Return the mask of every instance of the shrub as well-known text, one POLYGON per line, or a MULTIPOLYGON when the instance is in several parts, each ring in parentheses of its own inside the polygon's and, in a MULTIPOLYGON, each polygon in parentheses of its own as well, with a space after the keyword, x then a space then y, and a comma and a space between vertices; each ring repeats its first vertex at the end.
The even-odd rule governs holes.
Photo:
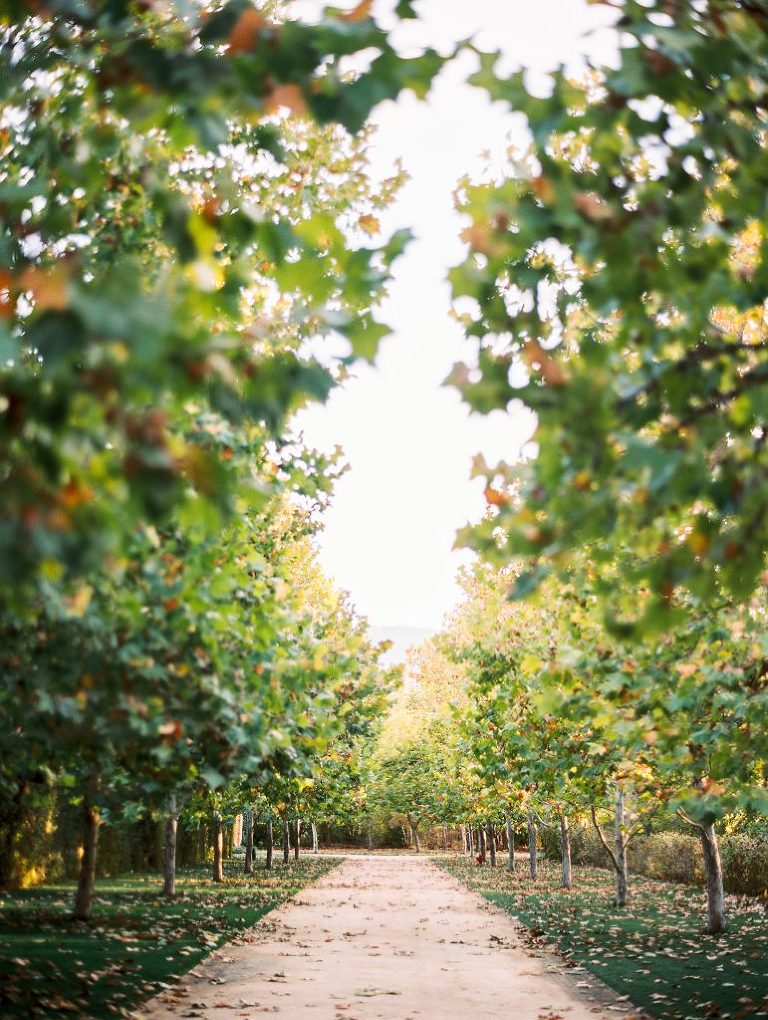
POLYGON ((721 838, 721 854, 724 872, 724 883, 728 892, 744 895, 757 896, 768 896, 768 841, 747 835, 731 834, 721 838))

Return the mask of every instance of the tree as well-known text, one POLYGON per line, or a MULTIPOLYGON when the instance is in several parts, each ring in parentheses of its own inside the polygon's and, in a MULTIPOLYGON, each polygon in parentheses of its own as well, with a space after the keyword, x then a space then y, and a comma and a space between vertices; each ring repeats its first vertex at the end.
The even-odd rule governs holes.
POLYGON ((567 563, 570 550, 589 546, 603 582, 610 615, 630 629, 652 630, 668 621, 681 585, 704 600, 717 600, 719 590, 742 599, 760 582, 768 536, 765 429, 768 368, 764 311, 768 263, 765 230, 768 165, 764 140, 765 72, 768 60, 768 27, 762 5, 723 0, 700 3, 631 0, 611 4, 622 35, 618 64, 591 68, 575 81, 562 68, 553 75, 548 97, 529 94, 524 74, 500 75, 494 54, 482 54, 474 83, 529 118, 531 150, 513 155, 503 180, 460 189, 460 209, 469 217, 467 261, 451 272, 454 296, 464 301, 466 331, 478 344, 477 370, 459 365, 451 378, 474 411, 489 412, 519 399, 536 412, 538 457, 521 468, 480 466, 494 512, 469 538, 476 547, 502 561, 525 556, 527 568, 516 587, 521 594, 567 563), (653 593, 638 617, 626 593, 643 588, 653 593), (520 480, 522 502, 503 495, 503 480, 512 474, 520 480), (630 542, 632 555, 619 574, 612 570, 613 555, 630 542))
MULTIPOLYGON (((77 6, 55 0, 39 11, 17 2, 5 3, 0 30, 5 58, 1 98, 8 125, 0 141, 4 168, 0 246, 0 446, 4 467, 0 538, 0 596, 5 609, 29 610, 41 593, 52 598, 109 554, 118 555, 139 521, 161 522, 179 505, 217 526, 216 512, 231 513, 237 482, 226 459, 173 427, 188 402, 200 401, 233 424, 248 419, 280 442, 287 415, 307 398, 324 398, 334 382, 334 371, 305 347, 271 343, 271 330, 300 339, 342 333, 356 357, 372 358, 385 329, 370 314, 406 237, 398 235, 374 249, 364 245, 379 201, 371 199, 358 147, 343 131, 359 132, 372 105, 409 87, 423 94, 443 60, 431 52, 404 60, 362 5, 349 15, 331 11, 317 26, 284 19, 273 3, 256 7, 244 0, 177 13, 176 9, 92 0, 77 6), (373 47, 378 53, 367 71, 353 77, 339 73, 340 60, 373 47), (333 126, 325 133, 284 125, 287 113, 333 126), (315 158, 329 171, 313 174, 315 158)), ((379 189, 384 203, 393 190, 390 182, 379 189)))

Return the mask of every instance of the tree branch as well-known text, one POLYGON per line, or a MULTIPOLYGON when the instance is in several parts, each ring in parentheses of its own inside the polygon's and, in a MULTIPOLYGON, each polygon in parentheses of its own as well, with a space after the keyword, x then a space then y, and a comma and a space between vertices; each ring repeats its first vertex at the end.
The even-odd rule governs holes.
POLYGON ((591 805, 591 815, 594 827, 603 846, 610 857, 617 875, 622 873, 616 856, 609 844, 597 819, 595 807, 591 805))

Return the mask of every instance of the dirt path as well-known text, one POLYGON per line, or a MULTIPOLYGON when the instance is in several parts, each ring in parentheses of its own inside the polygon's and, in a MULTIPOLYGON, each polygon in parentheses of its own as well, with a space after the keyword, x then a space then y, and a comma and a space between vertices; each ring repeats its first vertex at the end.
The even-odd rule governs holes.
POLYGON ((317 883, 268 916, 238 942, 212 954, 172 991, 151 1001, 137 1016, 158 1020, 185 1016, 219 1020, 258 1018, 269 1012, 289 1020, 495 1020, 606 1020, 619 1017, 623 1007, 600 1005, 583 986, 585 979, 555 974, 552 958, 529 952, 516 933, 514 920, 466 889, 427 860, 411 857, 367 856, 348 859, 317 883))

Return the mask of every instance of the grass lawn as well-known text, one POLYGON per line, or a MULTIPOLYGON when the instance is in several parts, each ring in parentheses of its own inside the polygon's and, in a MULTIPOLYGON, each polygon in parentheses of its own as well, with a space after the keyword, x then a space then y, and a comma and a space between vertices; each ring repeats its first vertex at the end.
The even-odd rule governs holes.
POLYGON ((240 863, 227 868, 224 884, 215 885, 203 871, 180 873, 176 899, 168 904, 160 895, 161 877, 154 875, 138 875, 98 881, 92 922, 86 924, 69 921, 73 890, 71 885, 51 885, 0 896, 0 1014, 1 1018, 27 1017, 119 1017, 187 971, 217 946, 256 923, 264 914, 331 869, 338 862, 330 857, 305 857, 297 864, 276 863, 271 873, 258 864, 255 876, 243 876, 240 863))
POLYGON ((620 910, 612 906, 612 873, 598 869, 574 868, 574 890, 569 893, 559 889, 559 863, 541 862, 536 884, 527 875, 527 861, 519 862, 516 876, 503 868, 477 867, 458 857, 437 862, 464 883, 516 916, 528 928, 528 938, 534 946, 552 946, 572 964, 595 974, 610 987, 658 1020, 711 1020, 768 1017, 768 904, 729 898, 729 933, 718 938, 703 934, 705 901, 701 889, 633 877, 630 907, 620 910))

